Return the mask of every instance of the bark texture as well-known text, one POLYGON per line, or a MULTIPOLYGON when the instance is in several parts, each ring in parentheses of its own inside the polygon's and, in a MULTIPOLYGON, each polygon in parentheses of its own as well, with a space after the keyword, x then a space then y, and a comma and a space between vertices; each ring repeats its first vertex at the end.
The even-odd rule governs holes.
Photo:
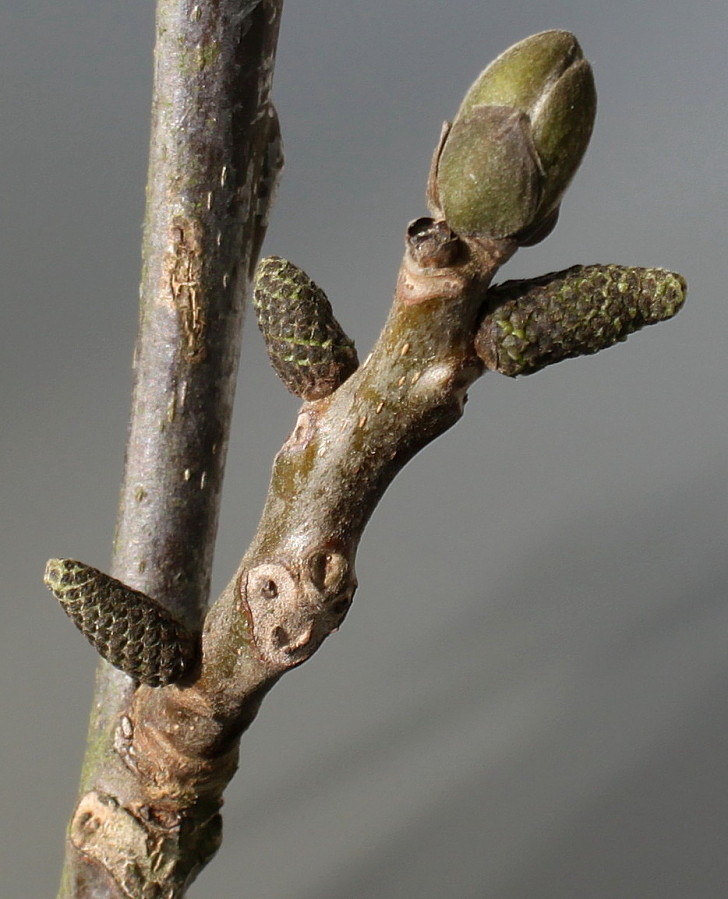
MULTIPOLYGON (((113 554, 112 575, 161 603, 192 632, 199 632, 207 602, 221 486, 239 354, 244 303, 265 229, 269 200, 281 162, 277 121, 269 96, 282 0, 219 0, 210 4, 186 0, 159 0, 157 9, 154 90, 140 306, 140 327, 134 362, 135 382, 123 485, 113 554)), ((102 662, 98 672, 79 802, 69 827, 65 867, 60 894, 61 899, 177 896, 216 847, 220 828, 213 811, 201 810, 183 823, 159 832, 146 852, 145 809, 120 804, 118 785, 129 772, 119 771, 113 745, 121 711, 134 693, 134 681, 102 662)))
MULTIPOLYGON (((222 793, 237 767, 239 737, 254 718, 264 696, 283 674, 308 659, 345 618, 356 588, 355 556, 361 534, 375 506, 394 476, 418 450, 455 423, 462 413, 467 388, 484 370, 473 343, 491 276, 516 248, 514 241, 459 241, 442 222, 410 230, 392 311, 370 357, 328 397, 303 403, 296 426, 275 460, 270 489, 256 537, 227 588, 208 612, 201 638, 201 661, 193 677, 160 688, 140 684, 110 716, 110 743, 74 814, 69 833, 76 892, 67 895, 181 898, 190 882, 220 844, 222 793)), ((117 582, 113 589, 129 589, 131 606, 136 592, 117 582)), ((66 570, 58 561, 50 566, 55 571, 66 570)), ((80 563, 69 563, 78 578, 80 563)), ((89 584, 99 578, 88 569, 89 584)), ((86 599, 95 603, 93 589, 86 599)))
POLYGON ((277 120, 268 99, 281 0, 221 0, 205 4, 159 0, 155 94, 136 382, 112 577, 70 560, 51 560, 45 580, 92 643, 137 680, 101 665, 80 798, 70 823, 61 899, 178 899, 220 845, 222 792, 237 768, 239 738, 254 718, 265 695, 284 673, 306 661, 345 618, 356 589, 356 552, 364 528, 390 481, 417 452, 461 417, 469 388, 488 366, 511 376, 602 348, 678 310, 684 296, 685 282, 667 273, 602 265, 491 289, 492 277, 523 241, 518 235, 456 234, 447 221, 422 217, 409 225, 392 308, 374 349, 361 365, 320 289, 290 263, 272 259, 260 268, 260 323, 276 368, 286 384, 304 399, 294 429, 275 459, 269 492, 256 535, 227 587, 205 615, 245 296, 263 236, 271 192, 281 161, 277 120))

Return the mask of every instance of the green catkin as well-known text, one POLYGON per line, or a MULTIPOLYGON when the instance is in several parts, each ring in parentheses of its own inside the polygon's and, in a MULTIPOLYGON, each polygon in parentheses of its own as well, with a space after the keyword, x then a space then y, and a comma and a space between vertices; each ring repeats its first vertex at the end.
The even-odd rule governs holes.
POLYGON ((44 581, 73 622, 105 660, 139 682, 155 687, 177 682, 195 666, 199 653, 199 640, 177 621, 159 604, 144 594, 136 591, 98 570, 74 560, 51 559, 47 564, 44 581))
POLYGON ((534 279, 506 282, 488 291, 487 312, 476 337, 475 348, 486 367, 511 377, 531 374, 565 359, 595 353, 625 339, 640 328, 671 318, 679 311, 685 299, 687 284, 681 276, 664 270, 607 265, 575 266, 534 279))
POLYGON ((325 294, 302 270, 283 258, 273 256, 262 259, 257 268, 253 304, 272 364, 281 379, 291 392, 306 400, 320 399, 329 395, 358 368, 358 359, 354 345, 334 317, 332 308, 325 294))

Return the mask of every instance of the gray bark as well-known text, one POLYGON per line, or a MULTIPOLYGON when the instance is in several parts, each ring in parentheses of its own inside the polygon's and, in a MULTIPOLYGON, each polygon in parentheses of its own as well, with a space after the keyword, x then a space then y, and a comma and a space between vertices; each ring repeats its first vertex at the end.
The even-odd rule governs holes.
MULTIPOLYGON (((194 630, 199 630, 207 603, 220 496, 239 355, 244 304, 264 232, 270 196, 280 162, 277 122, 269 98, 282 0, 220 0, 214 3, 196 3, 191 0, 159 0, 157 9, 154 91, 140 305, 140 327, 134 362, 135 382, 125 468, 111 570, 118 579, 154 597, 194 630)), ((79 803, 69 829, 61 897, 176 896, 210 852, 215 826, 206 825, 182 846, 182 835, 165 839, 156 861, 165 876, 150 873, 143 888, 131 858, 121 883, 109 876, 115 859, 104 835, 121 776, 112 747, 119 714, 134 693, 134 683, 103 661, 98 670, 79 803)), ((132 843, 139 835, 135 814, 127 811, 121 820, 132 843)))

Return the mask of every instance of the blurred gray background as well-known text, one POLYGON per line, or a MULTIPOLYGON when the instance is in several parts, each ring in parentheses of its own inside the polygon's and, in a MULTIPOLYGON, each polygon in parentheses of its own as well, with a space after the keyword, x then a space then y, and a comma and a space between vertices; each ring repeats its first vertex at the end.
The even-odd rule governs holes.
MULTIPOLYGON (((385 496, 360 547, 358 596, 341 632, 275 688, 242 745, 240 772, 226 797, 224 846, 189 896, 252 899, 715 899, 728 893, 728 673, 726 398, 728 143, 728 7, 724 0, 625 2, 422 0, 287 0, 273 91, 284 128, 287 166, 266 248, 305 266, 330 294, 340 319, 365 355, 387 313, 407 221, 423 213, 425 173, 441 126, 481 68, 514 41, 549 27, 575 31, 595 69, 600 105, 592 146, 563 206, 560 227, 546 242, 515 257, 502 277, 526 277, 578 263, 613 262, 673 268, 689 279, 688 305, 675 320, 643 332, 616 348, 515 381, 490 374, 474 387, 464 421, 415 459, 385 496)), ((55 895, 65 825, 78 781, 96 658, 40 583, 46 557, 65 554, 104 568, 109 561, 129 402, 151 89, 153 2, 2 1, 0 5, 2 129, 2 421, 3 594, 2 599, 2 895, 24 899, 55 895)), ((293 425, 296 403, 276 381, 251 318, 248 323, 216 560, 215 591, 225 584, 254 530, 274 452, 293 425)))

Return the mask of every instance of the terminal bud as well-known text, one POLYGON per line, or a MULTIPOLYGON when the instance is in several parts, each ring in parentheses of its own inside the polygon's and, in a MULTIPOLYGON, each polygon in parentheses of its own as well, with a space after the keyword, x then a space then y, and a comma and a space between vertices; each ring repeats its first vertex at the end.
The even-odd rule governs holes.
POLYGON ((508 49, 485 69, 467 93, 450 129, 446 132, 433 165, 429 198, 433 213, 443 216, 456 234, 490 238, 515 237, 523 246, 544 239, 556 223, 559 202, 580 164, 589 141, 596 113, 596 95, 592 71, 574 35, 564 31, 549 31, 529 37, 508 49))

